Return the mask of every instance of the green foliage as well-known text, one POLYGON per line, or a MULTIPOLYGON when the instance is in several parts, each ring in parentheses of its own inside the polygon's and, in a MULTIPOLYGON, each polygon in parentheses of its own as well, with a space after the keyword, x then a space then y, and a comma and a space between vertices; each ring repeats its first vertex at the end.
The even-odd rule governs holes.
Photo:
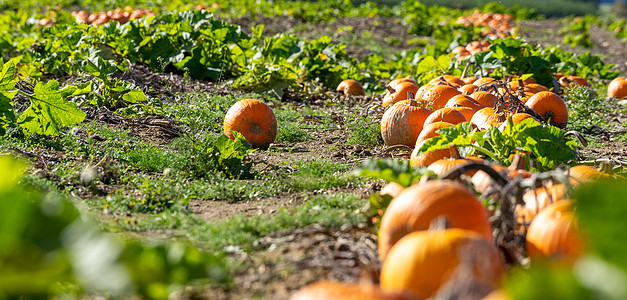
POLYGON ((372 147, 383 145, 383 140, 381 134, 381 128, 380 123, 373 120, 373 118, 358 116, 354 116, 348 115, 345 122, 349 131, 349 135, 346 144, 357 144, 372 147))
POLYGON ((106 292, 111 295, 122 296, 135 291, 145 298, 165 299, 181 285, 196 280, 207 282, 226 282, 228 278, 223 257, 202 253, 190 246, 181 244, 163 244, 145 245, 134 242, 122 242, 100 233, 95 225, 83 219, 72 203, 60 194, 47 191, 42 184, 30 178, 22 178, 23 166, 7 156, 0 156, 0 241, 3 245, 0 251, 0 297, 10 297, 31 295, 45 297, 55 286, 73 284, 77 285, 85 292, 106 292))
POLYGON ((593 43, 589 31, 590 27, 590 23, 587 16, 583 18, 577 17, 575 18, 566 18, 560 21, 565 25, 558 31, 559 34, 564 35, 563 43, 570 45, 571 47, 580 46, 589 49, 593 48, 593 43))
POLYGON ((616 107, 609 103, 602 97, 596 94, 589 88, 577 85, 572 88, 565 88, 565 91, 562 97, 567 104, 569 115, 569 124, 575 128, 591 128, 594 126, 599 126, 604 127, 608 125, 605 118, 613 113, 616 107))
POLYGON ((355 169, 353 173, 356 176, 360 176, 385 180, 389 182, 395 182, 404 187, 408 187, 428 172, 423 168, 412 168, 408 160, 392 159, 368 159, 355 169))
POLYGON ((502 133, 495 126, 485 132, 470 129, 470 123, 462 123, 455 126, 438 130, 440 135, 426 141, 418 152, 422 153, 437 149, 447 149, 452 143, 462 148, 459 153, 465 156, 472 149, 504 165, 508 165, 510 156, 520 151, 526 153, 539 164, 538 168, 542 170, 552 169, 563 163, 571 163, 576 159, 575 141, 569 139, 563 131, 556 127, 543 125, 530 118, 514 125, 508 116, 508 125, 502 133))
POLYGON ((611 71, 615 64, 606 64, 601 61, 600 57, 587 52, 580 55, 576 55, 571 52, 566 52, 556 45, 555 47, 550 47, 540 50, 540 56, 554 66, 556 72, 562 73, 565 75, 577 75, 586 78, 591 78, 596 77, 600 79, 613 79, 619 75, 619 71, 611 71))
POLYGON ((220 171, 232 178, 249 178, 253 176, 251 172, 252 166, 252 161, 244 162, 245 159, 248 154, 254 152, 250 144, 239 132, 232 132, 235 137, 234 140, 229 139, 226 135, 222 135, 217 139, 212 148, 207 149, 208 160, 213 164, 213 170, 206 170, 209 171, 220 171))
POLYGON ((14 88, 17 82, 14 77, 15 69, 15 61, 10 61, 2 65, 2 70, 0 74, 0 136, 4 136, 8 127, 12 125, 15 121, 15 112, 14 112, 12 99, 17 93, 14 88))

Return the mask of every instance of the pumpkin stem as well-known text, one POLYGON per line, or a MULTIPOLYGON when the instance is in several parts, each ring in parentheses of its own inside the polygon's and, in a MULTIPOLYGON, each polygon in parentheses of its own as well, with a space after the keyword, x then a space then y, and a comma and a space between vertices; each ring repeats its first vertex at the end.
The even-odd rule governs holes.
POLYGON ((395 91, 395 89, 388 85, 386 88, 389 93, 394 93, 395 91))
POLYGON ((449 147, 450 158, 453 159, 460 159, 462 158, 459 152, 459 150, 455 143, 451 143, 449 147))
POLYGON ((412 91, 407 91, 407 99, 409 99, 411 104, 413 105, 411 106, 416 106, 415 95, 412 91))
POLYGON ((613 167, 614 163, 611 161, 603 161, 602 163, 601 161, 599 168, 597 169, 601 172, 608 174, 612 174, 613 172, 613 167))
POLYGON ((444 215, 440 215, 434 219, 430 222, 429 231, 436 231, 443 230, 451 228, 450 222, 448 218, 444 215))

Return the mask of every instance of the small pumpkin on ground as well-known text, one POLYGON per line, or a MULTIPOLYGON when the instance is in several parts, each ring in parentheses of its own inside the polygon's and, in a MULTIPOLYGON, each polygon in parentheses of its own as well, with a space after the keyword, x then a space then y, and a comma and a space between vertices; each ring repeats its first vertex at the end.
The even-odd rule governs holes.
POLYGON ((336 91, 348 96, 348 95, 353 96, 361 96, 366 95, 362 86, 358 81, 351 79, 346 79, 340 83, 336 89, 336 91))
POLYGON ((607 93, 608 97, 611 97, 621 99, 627 97, 627 78, 625 77, 617 77, 611 81, 608 87, 608 91, 607 93))
POLYGON ((395 104, 385 112, 381 120, 381 132, 384 143, 389 146, 398 145, 406 145, 411 147, 415 145, 418 136, 422 130, 425 119, 431 114, 431 111, 423 107, 419 106, 416 100, 412 99, 408 100, 403 100, 395 104))
POLYGON ((263 149, 267 149, 275 140, 277 132, 277 120, 271 108, 262 101, 255 99, 244 99, 235 103, 226 113, 223 124, 223 132, 231 139, 235 138, 231 131, 236 131, 243 135, 250 144, 254 147, 263 149))
POLYGON ((350 283, 322 280, 303 287, 289 298, 291 300, 373 300, 419 300, 420 298, 406 291, 394 292, 383 292, 379 286, 372 284, 366 284, 350 283))
POLYGON ((535 94, 528 99, 525 103, 528 107, 532 109, 545 119, 542 121, 550 121, 550 124, 561 128, 565 127, 568 121, 568 110, 562 98, 553 92, 548 92, 544 91, 535 94))

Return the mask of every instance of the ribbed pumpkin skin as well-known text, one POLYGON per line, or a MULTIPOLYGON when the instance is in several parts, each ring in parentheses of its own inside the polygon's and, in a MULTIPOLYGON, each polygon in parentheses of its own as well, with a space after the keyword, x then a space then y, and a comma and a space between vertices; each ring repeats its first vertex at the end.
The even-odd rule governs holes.
POLYGON ((613 80, 610 83, 608 87, 608 97, 612 97, 620 99, 626 97, 627 97, 627 78, 625 77, 618 77, 613 80))
POLYGON ((393 87, 393 91, 386 94, 383 99, 382 104, 383 107, 387 107, 392 105, 398 102, 408 99, 408 91, 415 95, 419 87, 414 83, 410 81, 401 81, 393 87))
POLYGON ((490 128, 492 124, 496 125, 500 124, 503 120, 499 117, 494 109, 490 107, 485 107, 474 114, 470 122, 475 125, 481 130, 486 130, 490 128))
POLYGON ((555 202, 566 199, 566 186, 562 184, 557 184, 549 187, 540 187, 534 190, 527 191, 522 198, 525 203, 525 206, 518 205, 516 208, 517 219, 519 223, 530 223, 537 215, 540 212, 549 205, 555 202))
POLYGON ((384 143, 389 146, 398 145, 406 145, 411 147, 415 145, 418 136, 422 130, 425 119, 431 114, 431 111, 425 108, 418 106, 415 101, 409 100, 404 100, 395 104, 385 112, 381 120, 381 132, 384 143))
POLYGON ((476 91, 470 95, 471 98, 484 107, 488 107, 493 108, 497 101, 498 101, 498 97, 488 92, 484 91, 476 91))
POLYGON ((421 132, 416 141, 416 145, 420 144, 427 140, 428 139, 439 135, 437 132, 438 129, 454 126, 454 124, 446 122, 434 122, 424 126, 421 132))
POLYGON ((552 259, 565 262, 573 262, 583 251, 583 240, 578 229, 575 215, 571 210, 571 202, 567 200, 562 200, 548 206, 535 217, 528 229, 526 238, 528 255, 532 261, 542 259, 552 259))
MULTIPOLYGON (((440 176, 442 176, 454 168, 466 164, 476 162, 483 163, 484 161, 483 159, 476 157, 468 157, 464 158, 455 158, 457 159, 452 158, 442 159, 435 162, 429 165, 427 169, 431 171, 440 176)), ((473 176, 477 171, 476 170, 472 170, 464 173, 469 176, 473 176)))
POLYGON ((235 138, 231 131, 235 131, 241 133, 252 146, 258 148, 267 149, 275 140, 277 132, 277 121, 272 109, 263 102, 255 99, 244 99, 237 102, 228 110, 224 119, 223 128, 224 134, 228 136, 231 140, 235 138))
POLYGON ((289 300, 419 300, 420 298, 407 292, 383 292, 378 285, 362 285, 353 283, 337 282, 322 280, 304 287, 290 297, 289 300))
POLYGON ((455 107, 459 106, 466 107, 476 110, 481 110, 484 106, 475 101, 474 99, 469 96, 465 95, 458 95, 453 97, 446 103, 445 107, 455 107))
POLYGON ((472 191, 461 184, 453 181, 443 180, 433 180, 417 185, 413 185, 407 188, 392 201, 383 215, 379 231, 379 254, 381 259, 385 258, 390 248, 401 238, 410 232, 428 229, 432 221, 440 216, 446 216, 452 228, 459 228, 479 232, 486 240, 491 240, 491 229, 486 211, 472 191))
POLYGON ((473 109, 468 107, 456 107, 456 108, 468 121, 472 119, 472 118, 476 112, 477 111, 473 109))
POLYGON ((365 95, 362 85, 358 82, 352 79, 346 79, 339 84, 336 90, 336 91, 341 92, 342 92, 346 95, 358 96, 362 96, 365 95))
POLYGON ((413 232, 402 239, 393 247, 383 263, 381 274, 381 290, 392 292, 406 290, 410 291, 424 298, 431 298, 447 280, 457 268, 463 255, 482 257, 478 260, 466 259, 473 264, 470 268, 474 271, 474 278, 472 279, 487 285, 496 286, 505 272, 504 264, 497 249, 490 242, 477 233, 471 231, 459 229, 445 229, 447 230, 413 232), (481 261, 484 264, 478 265, 473 261, 481 261))
POLYGON ((446 85, 437 85, 427 90, 424 94, 423 99, 429 102, 433 105, 434 109, 445 107, 446 103, 454 96, 461 94, 456 88, 446 85))
POLYGON ((426 167, 438 160, 445 158, 450 157, 450 153, 448 149, 441 149, 429 151, 418 155, 418 150, 422 147, 422 143, 416 145, 410 156, 410 166, 415 167, 426 167))
POLYGON ((446 122, 454 124, 459 124, 467 121, 463 114, 457 110, 453 107, 444 107, 434 111, 426 118, 424 122, 423 127, 435 122, 446 122))
POLYGON ((466 84, 457 89, 464 95, 469 95, 473 93, 478 88, 476 85, 472 84, 466 84))
POLYGON ((495 79, 490 77, 483 77, 474 81, 473 84, 480 86, 486 84, 490 84, 498 82, 499 81, 495 79))
POLYGON ((527 106, 535 111, 547 121, 550 117, 550 124, 564 128, 568 120, 568 111, 563 99, 553 92, 548 92, 544 91, 535 94, 525 102, 526 106, 527 106))
POLYGON ((611 178, 611 175, 601 172, 590 166, 584 165, 578 165, 570 168, 566 173, 570 176, 571 180, 571 184, 575 185, 578 184, 590 182, 601 179, 606 179, 611 178))

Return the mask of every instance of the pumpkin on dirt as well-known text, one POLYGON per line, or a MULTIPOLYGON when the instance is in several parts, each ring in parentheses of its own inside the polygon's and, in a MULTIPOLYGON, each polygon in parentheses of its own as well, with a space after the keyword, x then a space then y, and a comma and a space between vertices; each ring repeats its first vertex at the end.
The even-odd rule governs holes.
POLYGON ((366 95, 362 86, 358 81, 351 79, 346 79, 340 83, 336 89, 336 91, 345 94, 343 95, 357 96, 361 96, 366 95))
POLYGON ((442 215, 447 218, 452 228, 459 228, 474 231, 487 240, 491 240, 492 235, 491 228, 486 211, 472 191, 460 183, 448 180, 434 180, 410 186, 392 200, 382 218, 379 233, 379 254, 381 259, 385 258, 392 246, 404 236, 414 231, 427 230, 432 222, 442 215))
POLYGON ((419 106, 415 100, 411 99, 412 100, 403 100, 395 104, 385 112, 381 120, 381 132, 384 143, 389 146, 398 145, 406 145, 412 147, 415 145, 418 136, 422 130, 425 119, 431 114, 431 111, 423 107, 419 106))
POLYGON ((607 93, 608 97, 611 97, 615 98, 620 99, 627 97, 627 78, 625 77, 617 77, 611 81, 608 87, 608 91, 607 93))
POLYGON ((289 298, 291 300, 373 300, 419 300, 420 298, 405 291, 395 292, 385 292, 381 290, 379 286, 372 284, 363 284, 339 282, 330 281, 326 280, 322 280, 303 287, 289 298))
POLYGON ((447 85, 435 85, 425 92, 423 98, 425 100, 432 104, 435 109, 445 107, 446 103, 453 97, 461 94, 457 89, 451 86, 447 85))
POLYGON ((552 92, 543 91, 535 94, 529 98, 529 100, 525 102, 526 106, 532 109, 545 119, 542 121, 550 121, 550 124, 561 128, 565 127, 568 121, 568 111, 566 105, 560 96, 552 92))
POLYGON ((227 111, 223 124, 223 131, 230 139, 234 139, 233 131, 238 132, 243 135, 252 146, 263 149, 267 149, 271 143, 275 140, 277 132, 277 120, 271 108, 262 101, 255 99, 244 99, 237 102, 227 111))
POLYGON ((406 290, 426 299, 434 296, 445 283, 458 272, 464 272, 473 278, 464 278, 490 288, 487 290, 495 289, 505 272, 505 267, 499 252, 490 241, 484 238, 481 234, 467 230, 453 228, 441 230, 429 230, 413 232, 402 238, 390 251, 383 263, 381 273, 381 287, 384 292, 398 292, 406 290))
POLYGON ((530 225, 526 236, 527 250, 531 261, 542 259, 550 259, 569 263, 573 262, 583 251, 584 247, 584 243, 578 228, 576 217, 571 209, 572 205, 569 200, 562 200, 548 206, 537 215, 530 225))

